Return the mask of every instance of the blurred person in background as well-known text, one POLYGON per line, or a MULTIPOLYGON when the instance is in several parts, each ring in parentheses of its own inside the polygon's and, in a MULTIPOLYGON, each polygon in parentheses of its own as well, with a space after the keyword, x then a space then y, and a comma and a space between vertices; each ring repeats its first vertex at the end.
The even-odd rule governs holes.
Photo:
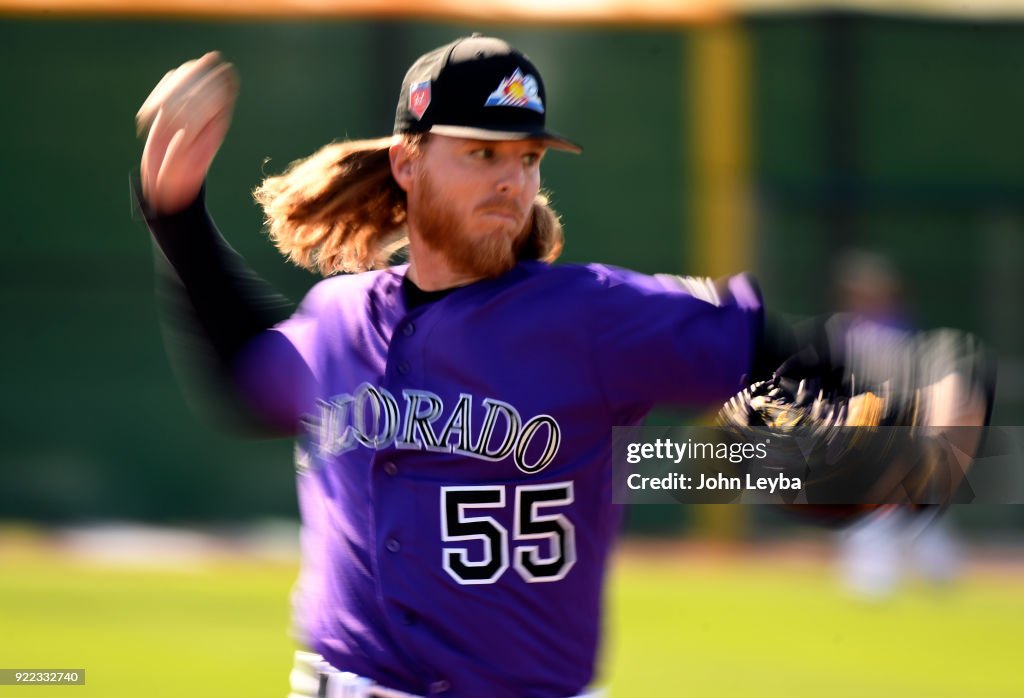
MULTIPOLYGON (((883 598, 893 593, 908 572, 915 572, 927 581, 937 584, 949 584, 958 576, 961 566, 962 552, 942 508, 935 506, 910 507, 894 505, 882 508, 855 522, 840 534, 839 548, 840 570, 844 584, 852 593, 865 598, 883 598)), ((864 249, 848 249, 839 256, 835 266, 835 286, 837 310, 854 315, 853 322, 891 330, 901 334, 915 329, 907 304, 903 280, 891 260, 882 254, 864 249)))

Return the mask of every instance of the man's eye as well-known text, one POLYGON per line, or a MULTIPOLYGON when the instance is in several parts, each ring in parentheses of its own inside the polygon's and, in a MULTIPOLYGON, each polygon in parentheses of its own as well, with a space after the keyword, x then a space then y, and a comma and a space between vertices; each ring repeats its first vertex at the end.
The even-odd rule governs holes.
POLYGON ((525 165, 531 166, 536 164, 540 161, 541 155, 538 153, 530 153, 523 156, 523 161, 525 165))
POLYGON ((471 156, 475 159, 487 161, 492 160, 494 157, 495 151, 491 148, 479 148, 471 152, 471 156))

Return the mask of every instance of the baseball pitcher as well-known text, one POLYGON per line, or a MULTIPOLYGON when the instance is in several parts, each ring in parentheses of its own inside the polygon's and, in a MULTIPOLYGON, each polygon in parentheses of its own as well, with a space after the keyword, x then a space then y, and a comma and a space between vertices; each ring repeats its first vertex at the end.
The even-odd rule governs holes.
POLYGON ((292 696, 567 698, 592 691, 608 557, 621 517, 611 498, 611 427, 638 424, 656 403, 715 407, 794 352, 792 335, 766 330, 760 294, 749 276, 737 276, 720 282, 651 276, 602 265, 552 265, 563 245, 561 224, 540 190, 542 161, 551 150, 579 153, 581 147, 547 127, 549 104, 541 74, 526 56, 499 39, 473 35, 431 51, 415 61, 402 82, 392 137, 334 143, 267 180, 256 191, 272 240, 289 260, 329 277, 314 286, 294 313, 280 322, 262 287, 214 227, 204 205, 202 183, 227 130, 239 82, 231 66, 213 52, 167 73, 138 112, 138 126, 146 138, 137 190, 140 206, 208 347, 224 386, 262 431, 296 437, 297 486, 302 518, 302 566, 293 605, 301 645, 292 676, 292 696), (388 266, 394 251, 407 245, 408 263, 388 266))

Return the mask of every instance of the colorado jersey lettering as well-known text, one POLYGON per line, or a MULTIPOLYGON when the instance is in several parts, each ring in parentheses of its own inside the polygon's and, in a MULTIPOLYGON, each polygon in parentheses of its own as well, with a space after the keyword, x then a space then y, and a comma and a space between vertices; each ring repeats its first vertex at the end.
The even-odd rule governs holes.
POLYGON ((483 413, 476 415, 483 425, 473 433, 473 396, 463 392, 449 411, 440 395, 427 391, 404 389, 402 393, 404 409, 399 407, 401 402, 386 389, 363 383, 355 393, 335 396, 326 401, 318 400, 316 418, 306 420, 307 430, 322 455, 335 456, 359 446, 375 449, 385 448, 393 444, 402 449, 452 453, 472 458, 491 461, 501 460, 511 455, 518 469, 525 473, 537 473, 553 461, 557 454, 561 438, 560 426, 550 415, 538 415, 524 421, 516 408, 500 400, 485 398, 479 402, 483 413), (527 463, 526 454, 535 438, 540 438, 543 447, 536 461, 527 463))

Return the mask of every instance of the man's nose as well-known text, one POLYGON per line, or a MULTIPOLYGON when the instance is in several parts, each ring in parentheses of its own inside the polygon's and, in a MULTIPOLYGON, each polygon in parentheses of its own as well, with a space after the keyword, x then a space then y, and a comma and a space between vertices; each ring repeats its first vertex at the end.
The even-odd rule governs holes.
POLYGON ((507 196, 514 196, 520 193, 525 185, 526 175, 524 169, 518 161, 513 161, 512 165, 502 169, 497 185, 498 192, 507 196))

